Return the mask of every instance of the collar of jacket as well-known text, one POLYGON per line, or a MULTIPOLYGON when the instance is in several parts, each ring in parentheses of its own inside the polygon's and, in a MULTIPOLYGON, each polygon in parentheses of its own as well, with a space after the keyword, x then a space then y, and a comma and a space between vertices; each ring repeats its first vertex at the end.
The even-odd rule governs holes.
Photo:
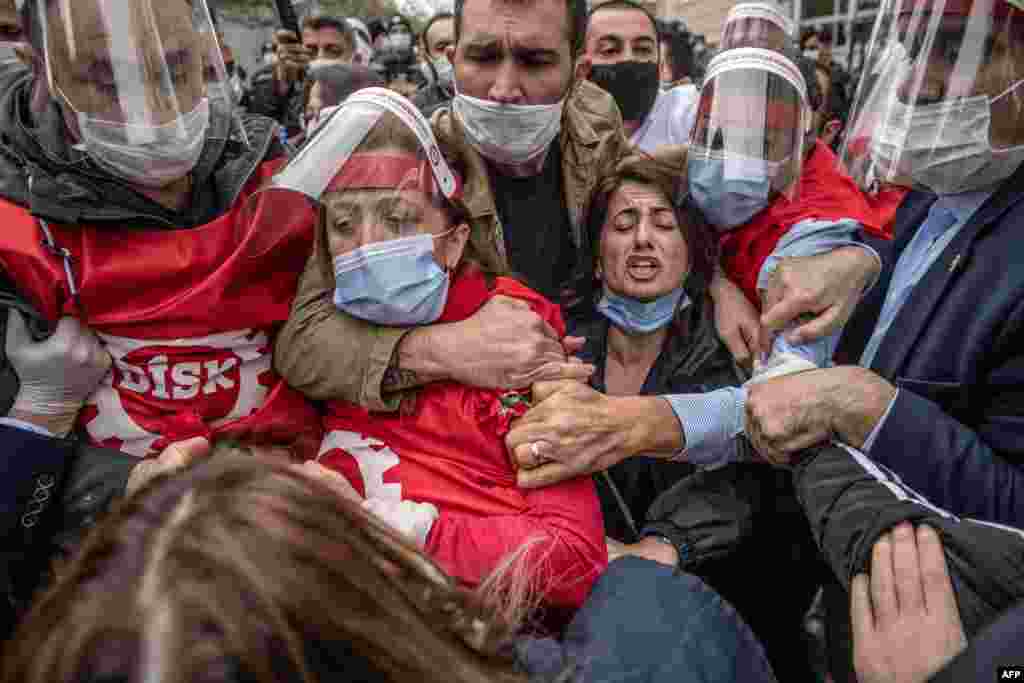
MULTIPOLYGON (((137 192, 126 183, 101 169, 84 154, 68 144, 65 125, 58 106, 53 102, 32 121, 28 105, 35 79, 25 69, 18 73, 0 73, 0 130, 3 134, 0 144, 0 197, 29 209, 40 218, 66 224, 86 222, 117 227, 127 222, 169 229, 196 227, 194 222, 174 220, 171 214, 137 192)), ((211 213, 218 215, 230 207, 257 166, 269 155, 276 141, 274 122, 260 117, 214 116, 203 152, 192 175, 195 186, 211 183, 217 200, 211 213), (239 125, 244 126, 249 142, 248 148, 240 143, 239 125)), ((197 224, 208 223, 205 216, 197 224)))

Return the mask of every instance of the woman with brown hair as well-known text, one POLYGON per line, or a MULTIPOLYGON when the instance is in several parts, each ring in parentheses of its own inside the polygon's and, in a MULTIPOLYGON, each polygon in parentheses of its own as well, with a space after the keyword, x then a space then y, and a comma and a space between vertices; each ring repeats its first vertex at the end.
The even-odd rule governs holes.
POLYGON ((791 668, 806 659, 800 634, 801 618, 815 590, 817 576, 800 567, 783 564, 782 557, 814 557, 817 551, 794 493, 789 473, 752 460, 754 454, 733 408, 735 391, 746 379, 715 330, 715 304, 707 292, 717 260, 714 238, 700 211, 685 196, 686 148, 663 148, 654 158, 641 154, 625 159, 603 179, 588 224, 596 250, 600 318, 571 331, 588 340, 579 357, 595 367, 590 386, 605 395, 668 396, 685 431, 686 448, 668 461, 642 455, 626 459, 595 475, 612 558, 631 553, 700 574, 738 608, 765 644, 782 680, 804 680, 791 668), (749 566, 766 556, 776 557, 780 577, 767 594, 759 583, 750 581, 749 566))
MULTIPOLYGON (((448 381, 428 384, 396 414, 373 413, 341 400, 328 400, 319 462, 345 475, 365 500, 365 506, 413 539, 448 572, 468 585, 478 585, 513 553, 534 594, 552 611, 552 623, 565 624, 565 617, 580 606, 607 562, 600 510, 592 482, 584 478, 539 491, 520 490, 503 440, 511 421, 529 406, 530 392, 488 390, 448 381)), ((472 220, 462 201, 463 183, 488 181, 467 176, 454 146, 439 147, 428 122, 408 101, 384 89, 369 88, 352 95, 315 133, 305 148, 277 178, 272 193, 290 193, 301 202, 316 200, 319 224, 313 257, 335 283, 333 302, 338 311, 375 324, 403 327, 463 321, 496 297, 509 297, 529 306, 561 337, 565 328, 558 306, 501 272, 501 265, 492 256, 493 237, 469 226, 472 220)), ((346 340, 321 339, 310 364, 331 364, 333 346, 346 340)))
MULTIPOLYGON (((642 153, 626 158, 604 176, 587 222, 595 249, 599 317, 575 327, 573 334, 587 339, 579 358, 595 366, 590 386, 608 395, 647 395, 702 394, 723 387, 739 386, 745 379, 715 331, 714 305, 707 292, 717 258, 713 237, 701 214, 688 202, 676 203, 681 178, 685 179, 685 148, 665 148, 655 158, 642 153)), ((670 462, 635 456, 596 476, 608 536, 625 544, 639 541, 647 512, 656 497, 695 469, 690 461, 670 462)), ((721 444, 715 455, 740 444, 721 444)), ((692 429, 688 427, 688 443, 693 444, 692 429)), ((686 457, 701 461, 692 450, 686 457)))
POLYGON ((311 463, 301 466, 256 457, 228 456, 209 459, 178 474, 160 476, 124 502, 94 530, 54 585, 36 604, 2 654, 2 683, 122 682, 127 683, 217 683, 344 682, 491 683, 623 680, 668 681, 774 682, 759 645, 733 611, 697 579, 637 558, 620 559, 608 570, 560 642, 516 635, 525 608, 520 595, 493 589, 509 582, 499 576, 472 593, 461 587, 403 537, 365 511, 340 477, 311 463))

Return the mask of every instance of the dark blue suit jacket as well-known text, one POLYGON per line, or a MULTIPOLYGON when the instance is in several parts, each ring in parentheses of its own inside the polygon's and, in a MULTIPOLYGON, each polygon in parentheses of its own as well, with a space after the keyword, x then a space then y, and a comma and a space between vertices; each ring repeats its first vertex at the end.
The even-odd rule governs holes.
MULTIPOLYGON (((899 396, 869 456, 892 469, 910 486, 930 501, 958 515, 1024 527, 1024 170, 1022 166, 973 216, 920 281, 886 335, 871 368, 900 387, 899 396)), ((876 245, 883 257, 882 277, 847 326, 838 357, 856 363, 876 323, 898 259, 935 200, 935 195, 916 192, 909 194, 896 216, 894 241, 876 245)))
POLYGON ((58 508, 51 503, 59 499, 58 492, 67 467, 74 453, 74 443, 68 440, 49 438, 10 426, 0 425, 0 441, 3 445, 3 452, 0 456, 0 640, 9 637, 19 611, 45 571, 48 557, 39 551, 40 546, 44 546, 53 532, 53 513, 58 508))

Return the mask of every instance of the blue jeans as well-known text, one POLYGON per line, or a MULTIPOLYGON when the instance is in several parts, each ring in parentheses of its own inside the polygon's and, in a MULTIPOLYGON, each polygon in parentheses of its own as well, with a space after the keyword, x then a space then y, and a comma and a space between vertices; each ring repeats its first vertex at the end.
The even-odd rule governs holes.
POLYGON ((525 639, 517 647, 528 673, 543 678, 556 675, 574 662, 576 668, 574 683, 628 682, 633 683, 760 683, 774 683, 775 679, 759 642, 734 609, 696 576, 675 573, 671 567, 635 557, 625 557, 611 563, 567 629, 561 643, 548 639, 525 639))

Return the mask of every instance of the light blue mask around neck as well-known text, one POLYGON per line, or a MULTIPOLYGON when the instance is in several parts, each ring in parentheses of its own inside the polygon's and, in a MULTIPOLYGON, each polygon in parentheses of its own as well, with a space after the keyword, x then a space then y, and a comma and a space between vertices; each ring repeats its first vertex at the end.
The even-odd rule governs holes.
POLYGON ((628 334, 639 335, 654 332, 668 325, 673 319, 677 311, 689 305, 690 301, 681 286, 652 301, 647 302, 617 294, 605 286, 603 295, 595 308, 614 325, 628 334))

